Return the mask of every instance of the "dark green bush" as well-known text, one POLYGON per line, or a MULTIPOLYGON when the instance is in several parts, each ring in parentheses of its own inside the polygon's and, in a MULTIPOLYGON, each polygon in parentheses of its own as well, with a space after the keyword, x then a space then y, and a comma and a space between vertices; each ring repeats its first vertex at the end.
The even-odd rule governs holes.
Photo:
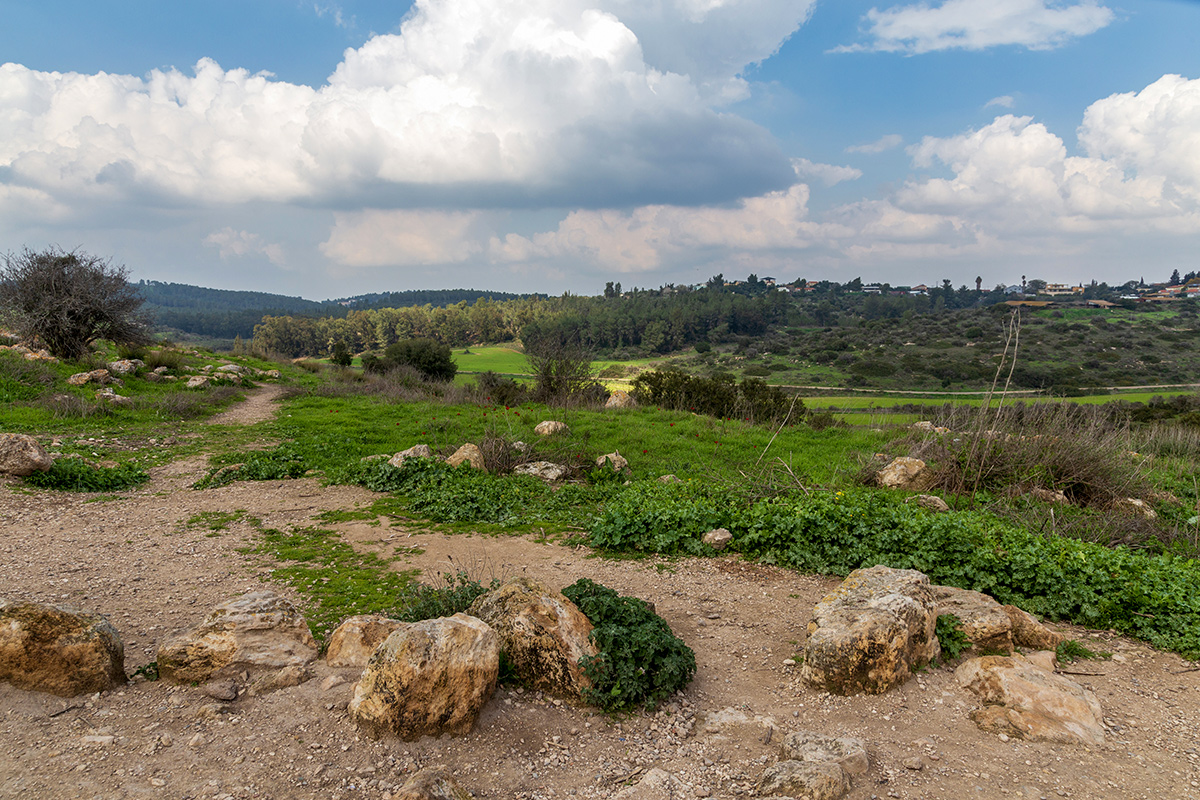
POLYGON ((939 641, 943 660, 950 661, 956 659, 963 652, 971 647, 971 643, 963 631, 959 618, 953 614, 942 614, 937 617, 936 624, 936 635, 939 641))
POLYGON ((55 461, 50 470, 43 472, 36 472, 26 477, 26 482, 37 487, 76 492, 109 492, 122 491, 143 484, 149 480, 149 474, 134 465, 123 465, 116 467, 102 467, 93 465, 81 458, 60 458, 55 461))
MULTIPOLYGON (((640 404, 695 412, 723 418, 743 417, 761 421, 782 417, 790 408, 790 399, 777 387, 770 387, 761 379, 747 377, 739 385, 729 374, 716 374, 707 378, 687 374, 677 370, 668 369, 643 372, 634 379, 632 394, 640 404)), ((796 410, 803 412, 803 405, 798 403, 796 410)))
POLYGON ((238 480, 268 480, 291 479, 302 477, 309 469, 306 459, 292 445, 284 444, 272 450, 248 453, 243 463, 210 469, 206 476, 192 484, 192 488, 203 489, 224 486, 238 480))
POLYGON ((565 588, 562 593, 580 608, 594 625, 590 638, 599 651, 595 657, 583 657, 579 663, 592 685, 584 693, 584 699, 608 711, 631 711, 639 708, 650 709, 689 683, 696 671, 695 653, 673 634, 668 624, 643 600, 621 596, 613 590, 585 578, 565 588))

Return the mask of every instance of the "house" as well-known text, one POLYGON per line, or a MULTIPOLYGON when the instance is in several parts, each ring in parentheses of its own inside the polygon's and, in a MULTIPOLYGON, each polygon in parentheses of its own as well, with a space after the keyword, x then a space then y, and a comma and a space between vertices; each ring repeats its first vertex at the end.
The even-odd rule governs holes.
POLYGON ((909 295, 915 295, 924 296, 928 295, 929 287, 923 284, 921 285, 914 286, 909 289, 909 295))

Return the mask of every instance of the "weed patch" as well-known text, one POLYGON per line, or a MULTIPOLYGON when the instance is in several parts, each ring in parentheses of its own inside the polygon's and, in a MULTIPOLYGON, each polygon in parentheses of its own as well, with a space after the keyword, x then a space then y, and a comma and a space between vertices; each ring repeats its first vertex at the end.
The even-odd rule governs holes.
POLYGON ((128 464, 115 467, 102 467, 93 465, 81 458, 60 458, 55 461, 50 470, 43 472, 35 472, 24 479, 26 483, 41 488, 80 492, 113 492, 122 491, 141 485, 149 480, 149 474, 136 466, 128 464))

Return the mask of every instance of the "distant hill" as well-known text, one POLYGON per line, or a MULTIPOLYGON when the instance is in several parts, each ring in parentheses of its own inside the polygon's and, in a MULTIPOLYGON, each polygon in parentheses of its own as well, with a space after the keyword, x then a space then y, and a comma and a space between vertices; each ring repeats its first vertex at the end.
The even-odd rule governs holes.
POLYGON ((266 316, 323 317, 343 318, 352 310, 431 305, 441 307, 465 301, 469 304, 486 297, 496 300, 512 300, 532 296, 472 289, 419 290, 367 294, 334 300, 314 301, 299 297, 260 292, 214 289, 184 284, 141 280, 135 286, 145 299, 144 308, 151 314, 157 329, 179 331, 196 336, 218 339, 252 338, 254 327, 266 316))

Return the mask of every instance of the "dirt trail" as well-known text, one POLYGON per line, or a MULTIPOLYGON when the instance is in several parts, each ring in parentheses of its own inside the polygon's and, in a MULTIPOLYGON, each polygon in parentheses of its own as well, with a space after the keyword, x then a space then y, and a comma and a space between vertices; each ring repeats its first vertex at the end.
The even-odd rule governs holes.
MULTIPOLYGON (((198 688, 142 680, 100 695, 66 700, 0 685, 0 798, 182 798, 211 800, 237 798, 389 798, 412 770, 429 763, 447 763, 476 798, 604 798, 657 765, 688 783, 688 797, 747 798, 786 731, 800 728, 866 739, 871 771, 855 779, 850 798, 1200 798, 1200 675, 1181 659, 1123 638, 1055 625, 1094 648, 1114 651, 1114 660, 1074 665, 1075 679, 1096 691, 1111 729, 1107 744, 1092 748, 1007 741, 979 732, 966 716, 974 704, 946 668, 927 671, 894 692, 878 697, 835 698, 801 686, 788 660, 801 645, 812 605, 837 582, 728 558, 607 562, 585 549, 542 543, 533 536, 442 535, 419 525, 382 519, 334 526, 354 547, 400 558, 394 568, 450 573, 462 567, 482 579, 528 573, 558 588, 584 576, 650 601, 697 654, 698 674, 690 688, 658 714, 614 719, 515 688, 501 687, 470 735, 456 739, 376 742, 359 735, 344 710, 357 674, 318 665, 315 679, 297 687, 220 704, 198 688), (732 708, 750 718, 746 724, 718 722, 717 712, 732 708), (769 743, 755 716, 773 719, 777 731, 769 743)), ((29 491, 12 480, 0 487, 0 585, 3 596, 89 608, 106 614, 124 637, 129 674, 151 661, 161 640, 198 623, 216 603, 267 585, 301 603, 303 598, 271 580, 270 565, 242 551, 258 533, 243 521, 217 532, 194 522, 199 513, 244 510, 274 528, 311 524, 321 510, 363 508, 377 496, 364 490, 303 480, 242 483, 198 492, 188 487, 205 469, 204 459, 189 459, 155 469, 150 484, 109 501, 81 494, 29 491)), ((217 425, 269 418, 275 390, 264 390, 215 421, 217 425)))
POLYGON ((211 417, 207 422, 212 425, 249 425, 273 419, 279 408, 275 404, 284 391, 284 387, 276 384, 264 384, 248 392, 245 399, 226 410, 211 417))

